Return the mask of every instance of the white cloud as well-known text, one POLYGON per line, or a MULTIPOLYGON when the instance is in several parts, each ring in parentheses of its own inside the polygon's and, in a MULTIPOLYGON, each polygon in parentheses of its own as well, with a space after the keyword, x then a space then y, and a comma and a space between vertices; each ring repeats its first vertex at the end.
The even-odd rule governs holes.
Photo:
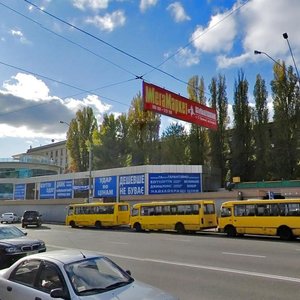
POLYGON ((242 55, 234 57, 230 57, 223 55, 218 56, 217 59, 217 63, 219 68, 223 68, 224 69, 229 67, 240 66, 241 66, 250 59, 253 55, 254 54, 246 53, 242 54, 242 55))
POLYGON ((179 2, 173 2, 175 3, 171 3, 167 8, 167 9, 171 14, 174 19, 176 23, 187 21, 191 19, 186 13, 181 3, 179 2))
POLYGON ((140 3, 140 11, 143 12, 144 12, 153 6, 155 6, 156 5, 158 0, 141 0, 140 3))
POLYGON ((105 9, 108 7, 109 1, 110 0, 73 0, 73 5, 78 8, 82 10, 89 8, 93 10, 105 9))
POLYGON ((97 95, 88 95, 82 99, 69 98, 64 100, 57 97, 50 96, 49 88, 43 81, 36 78, 32 75, 19 73, 11 79, 4 83, 1 91, 0 89, 1 105, 0 132, 0 137, 8 136, 12 137, 45 138, 50 138, 61 139, 64 133, 64 139, 66 130, 59 122, 61 120, 69 122, 75 117, 78 110, 87 107, 91 107, 98 122, 102 122, 102 115, 111 109, 111 105, 104 103, 97 95))
POLYGON ((11 31, 10 29, 10 34, 14 37, 18 39, 20 42, 25 44, 29 42, 28 41, 25 37, 23 33, 19 30, 16 30, 12 29, 11 31))
POLYGON ((194 47, 200 52, 204 52, 215 53, 224 52, 228 51, 232 49, 234 39, 237 33, 236 22, 234 18, 228 18, 221 22, 221 20, 229 13, 227 12, 223 14, 217 14, 211 17, 211 19, 207 27, 197 26, 190 39, 194 47))
POLYGON ((126 21, 126 18, 124 12, 120 10, 118 10, 110 14, 108 14, 108 13, 103 16, 99 16, 91 17, 86 20, 86 22, 94 25, 104 31, 112 32, 115 28, 120 27, 124 25, 126 21))
MULTIPOLYGON (((293 53, 296 59, 296 63, 300 64, 300 38, 298 34, 299 21, 298 14, 300 7, 300 2, 297 0, 290 0, 287 6, 286 0, 280 0, 274 1, 271 6, 269 1, 251 0, 246 5, 216 27, 222 29, 228 20, 234 21, 239 29, 239 34, 241 38, 241 52, 235 56, 230 54, 231 46, 234 36, 231 35, 229 30, 222 32, 227 39, 227 44, 225 41, 225 48, 228 52, 224 55, 218 57, 219 68, 227 68, 231 66, 242 66, 246 61, 263 60, 270 60, 271 57, 276 60, 280 59, 285 61, 289 64, 293 64, 287 43, 283 38, 282 33, 287 32, 292 43, 293 53), (270 57, 266 55, 254 55, 254 50, 258 50, 267 53, 270 57)), ((204 51, 215 50, 219 48, 218 45, 214 45, 206 40, 205 35, 199 39, 203 44, 198 45, 198 49, 204 51)), ((237 1, 236 8, 239 3, 237 1)))
POLYGON ((25 74, 21 73, 16 74, 18 75, 12 77, 12 80, 7 80, 9 81, 4 82, 3 87, 6 91, 6 92, 18 97, 21 97, 25 99, 29 99, 34 101, 38 101, 42 99, 49 99, 49 89, 43 81, 38 79, 32 75, 25 74))
POLYGON ((175 57, 176 61, 180 64, 178 65, 189 67, 198 64, 200 61, 199 54, 195 53, 192 52, 191 49, 187 48, 180 48, 178 51, 178 52, 175 57))

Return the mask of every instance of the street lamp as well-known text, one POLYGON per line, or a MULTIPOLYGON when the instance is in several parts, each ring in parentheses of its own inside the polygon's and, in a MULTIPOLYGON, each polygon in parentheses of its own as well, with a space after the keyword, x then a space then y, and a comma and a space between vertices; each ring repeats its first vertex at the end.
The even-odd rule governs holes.
MULTIPOLYGON (((90 203, 93 197, 92 176, 92 153, 93 147, 92 143, 89 143, 88 151, 89 153, 89 164, 88 168, 89 174, 89 184, 88 201, 86 202, 90 203)), ((64 121, 58 121, 62 124, 66 124, 69 128, 70 126, 70 124, 64 121)))
POLYGON ((288 45, 293 61, 294 65, 297 75, 297 77, 299 85, 300 87, 300 79, 298 70, 296 64, 292 50, 288 39, 288 35, 287 33, 283 33, 283 38, 287 41, 288 45))
POLYGON ((262 51, 254 50, 254 54, 257 55, 263 54, 267 56, 269 58, 276 64, 278 65, 282 68, 284 68, 280 63, 273 58, 267 53, 262 51))

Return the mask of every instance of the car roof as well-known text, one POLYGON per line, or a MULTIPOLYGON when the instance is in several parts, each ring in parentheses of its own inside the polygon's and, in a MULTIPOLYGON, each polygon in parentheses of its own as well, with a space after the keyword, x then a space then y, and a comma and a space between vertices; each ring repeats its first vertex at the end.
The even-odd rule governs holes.
MULTIPOLYGON (((83 250, 75 249, 66 249, 64 250, 57 250, 49 251, 41 253, 30 255, 30 258, 35 258, 48 260, 56 263, 59 262, 63 264, 66 264, 86 259, 98 257, 104 257, 104 256, 97 252, 83 250)), ((28 256, 27 259, 29 258, 28 256)))

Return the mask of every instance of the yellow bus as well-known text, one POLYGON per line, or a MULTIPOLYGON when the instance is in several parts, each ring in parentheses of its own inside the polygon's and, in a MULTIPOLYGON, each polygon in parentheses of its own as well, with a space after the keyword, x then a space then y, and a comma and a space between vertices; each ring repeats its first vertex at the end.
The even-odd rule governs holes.
POLYGON ((94 203, 72 204, 71 203, 68 207, 65 223, 69 226, 73 227, 94 227, 98 228, 107 227, 113 227, 118 226, 125 225, 129 226, 130 220, 130 207, 128 203, 104 203, 96 202, 94 203))
POLYGON ((233 201, 224 202, 221 206, 220 216, 218 222, 218 230, 227 234, 227 236, 232 237, 245 234, 264 235, 278 236, 285 241, 300 236, 300 199, 277 199, 275 200, 255 200, 233 201))
POLYGON ((208 200, 192 200, 190 201, 172 201, 156 202, 135 204, 132 209, 130 224, 131 228, 137 231, 148 230, 174 230, 179 233, 183 233, 186 231, 198 231, 204 229, 217 228, 217 218, 214 201, 208 200))

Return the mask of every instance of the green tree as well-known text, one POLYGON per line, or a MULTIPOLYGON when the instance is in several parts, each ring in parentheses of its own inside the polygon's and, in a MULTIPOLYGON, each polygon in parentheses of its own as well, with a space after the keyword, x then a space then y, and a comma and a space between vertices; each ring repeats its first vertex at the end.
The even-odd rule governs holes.
POLYGON ((126 144, 126 140, 128 133, 126 116, 122 115, 117 118, 112 114, 105 114, 103 117, 103 121, 100 127, 99 136, 99 145, 94 146, 94 164, 97 169, 106 169, 118 167, 123 167, 125 163, 126 159, 125 159, 127 148, 126 144))
POLYGON ((211 93, 210 103, 211 107, 216 109, 217 113, 217 120, 218 126, 217 130, 210 130, 209 132, 211 165, 220 169, 221 171, 221 185, 222 185, 231 178, 227 178, 228 169, 227 162, 229 149, 228 142, 228 133, 227 129, 229 121, 228 114, 228 102, 226 90, 226 83, 225 76, 218 75, 218 78, 212 78, 211 84, 209 85, 210 95, 211 93))
POLYGON ((253 138, 251 118, 251 109, 249 105, 248 98, 248 82, 245 78, 242 69, 238 74, 238 79, 235 83, 234 100, 233 110, 234 118, 234 127, 232 131, 231 155, 232 159, 231 166, 231 176, 240 176, 242 181, 250 181, 253 177, 253 138))
POLYGON ((183 125, 178 123, 173 123, 166 128, 162 134, 161 141, 161 164, 189 164, 189 149, 187 143, 188 136, 183 125))
POLYGON ((274 132, 273 139, 275 160, 273 161, 275 168, 274 173, 275 179, 295 179, 299 173, 299 121, 300 117, 299 110, 300 101, 299 92, 299 87, 296 74, 294 74, 292 65, 287 68, 284 62, 278 64, 274 64, 274 80, 272 80, 271 84, 273 96, 274 116, 274 132))
POLYGON ((255 142, 254 146, 255 164, 254 179, 258 181, 265 180, 269 180, 273 178, 270 171, 270 155, 271 143, 268 132, 269 127, 268 126, 269 119, 268 118, 268 110, 267 103, 268 91, 267 93, 265 82, 259 74, 256 76, 256 80, 253 93, 255 101, 255 107, 253 116, 254 140, 255 142))
POLYGON ((67 140, 66 145, 70 158, 70 165, 69 170, 74 172, 78 172, 85 171, 89 169, 89 152, 92 151, 91 146, 92 148, 94 143, 93 138, 94 134, 98 127, 96 118, 95 117, 92 108, 86 107, 81 110, 78 110, 75 118, 71 120, 68 131, 67 136, 67 140))
POLYGON ((128 114, 129 126, 129 146, 131 154, 131 159, 132 165, 154 164, 159 163, 159 139, 160 117, 159 115, 150 111, 143 111, 143 105, 142 98, 139 92, 136 97, 133 98, 128 114))
MULTIPOLYGON (((208 158, 208 150, 209 152, 208 143, 208 139, 207 130, 200 126, 195 124, 191 124, 190 132, 189 136, 190 158, 190 164, 195 165, 203 165, 207 162, 208 158)), ((189 80, 187 89, 190 100, 206 105, 205 90, 204 81, 203 76, 200 80, 198 76, 194 76, 189 80)))

